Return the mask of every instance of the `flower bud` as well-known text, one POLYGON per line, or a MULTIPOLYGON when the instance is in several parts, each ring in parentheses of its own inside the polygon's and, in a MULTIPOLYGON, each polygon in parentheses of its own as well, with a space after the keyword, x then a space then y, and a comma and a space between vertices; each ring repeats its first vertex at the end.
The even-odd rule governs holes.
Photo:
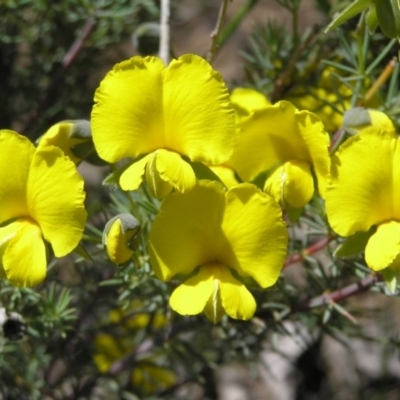
POLYGON ((55 146, 61 149, 75 164, 79 164, 83 159, 95 165, 104 164, 104 162, 99 163, 100 160, 95 151, 91 133, 90 122, 86 120, 67 120, 58 123, 49 128, 49 130, 42 136, 38 139, 38 147, 55 146))
POLYGON ((349 134, 354 135, 366 128, 372 127, 377 128, 388 133, 392 134, 394 136, 396 132, 393 124, 389 117, 384 113, 380 111, 373 109, 368 109, 361 107, 357 107, 345 112, 343 120, 343 126, 349 134))
POLYGON ((138 245, 138 233, 140 229, 140 224, 136 218, 129 214, 125 213, 126 214, 120 214, 108 221, 104 228, 102 240, 104 246, 111 261, 118 265, 126 263, 132 256, 138 245))

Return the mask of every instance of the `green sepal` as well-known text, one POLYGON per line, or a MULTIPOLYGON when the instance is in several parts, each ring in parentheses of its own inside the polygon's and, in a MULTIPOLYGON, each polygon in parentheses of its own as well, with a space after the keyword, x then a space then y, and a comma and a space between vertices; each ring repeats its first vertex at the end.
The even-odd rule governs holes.
POLYGON ((68 120, 62 122, 69 122, 73 123, 69 136, 69 137, 74 138, 91 140, 92 136, 90 122, 86 120, 68 120))
POLYGON ((72 251, 77 254, 83 258, 84 259, 88 261, 94 262, 93 258, 91 256, 87 250, 80 244, 72 251))
POLYGON ((400 271, 392 269, 393 268, 388 267, 380 271, 383 277, 383 279, 389 289, 391 293, 395 293, 399 279, 400 275, 400 271))
POLYGON ((366 18, 366 22, 370 33, 372 34, 376 29, 379 24, 376 12, 375 4, 371 4, 371 6, 367 14, 366 18))
POLYGON ((133 162, 130 163, 114 171, 105 178, 102 183, 105 186, 110 186, 114 188, 119 188, 120 186, 119 182, 120 178, 124 171, 130 167, 133 163, 133 162))
POLYGON ((299 207, 301 208, 289 208, 286 210, 287 214, 288 217, 291 223, 294 224, 297 222, 302 214, 304 207, 299 207))
POLYGON ((217 181, 223 184, 221 180, 209 167, 204 164, 200 162, 193 162, 188 159, 185 156, 185 161, 189 163, 191 166, 195 174, 197 180, 204 180, 217 181))
POLYGON ((338 14, 328 26, 325 31, 326 33, 337 27, 345 22, 363 11, 371 5, 372 0, 356 0, 346 7, 343 11, 338 14))
POLYGON ((400 38, 400 5, 399 0, 375 0, 376 13, 379 24, 382 31, 384 35, 392 39, 400 38))
POLYGON ((343 118, 343 127, 349 134, 354 135, 359 132, 361 128, 371 125, 372 123, 371 117, 368 109, 361 107, 355 107, 345 112, 343 118))
POLYGON ((369 239, 376 231, 376 227, 372 227, 368 232, 357 232, 353 235, 348 238, 341 244, 338 247, 334 252, 334 257, 342 257, 351 256, 360 253, 364 251, 369 239))

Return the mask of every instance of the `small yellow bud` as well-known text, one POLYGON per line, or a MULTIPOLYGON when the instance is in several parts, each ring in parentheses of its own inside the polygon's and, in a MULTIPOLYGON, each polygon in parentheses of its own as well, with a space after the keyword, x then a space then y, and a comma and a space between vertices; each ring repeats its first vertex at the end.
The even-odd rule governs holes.
POLYGON ((118 265, 126 263, 132 256, 137 246, 138 233, 140 229, 140 225, 136 218, 129 214, 119 214, 107 222, 103 232, 103 244, 111 261, 118 265))

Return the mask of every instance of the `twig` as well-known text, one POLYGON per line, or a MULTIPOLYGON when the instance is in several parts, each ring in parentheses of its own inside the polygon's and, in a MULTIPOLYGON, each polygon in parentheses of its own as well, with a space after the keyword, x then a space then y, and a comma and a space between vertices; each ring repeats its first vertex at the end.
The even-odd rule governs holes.
POLYGON ((28 118, 21 131, 23 132, 28 131, 31 126, 48 107, 51 102, 52 96, 59 82, 77 58, 83 47, 85 42, 92 32, 95 26, 95 21, 93 18, 89 18, 85 24, 81 32, 63 58, 60 68, 55 75, 52 81, 45 92, 38 105, 31 113, 28 118))
POLYGON ((170 44, 170 28, 169 24, 170 12, 170 4, 169 0, 161 0, 160 31, 160 40, 159 57, 163 60, 165 65, 169 65, 170 48, 169 50, 170 44))
POLYGON ((313 308, 319 307, 332 302, 338 302, 356 294, 358 294, 366 290, 372 286, 377 282, 381 281, 382 279, 381 275, 374 274, 366 277, 355 283, 349 285, 330 293, 326 293, 316 297, 304 303, 299 304, 294 306, 292 309, 293 312, 303 311, 307 311, 313 308))
POLYGON ((270 99, 272 103, 273 103, 279 100, 290 76, 293 72, 296 66, 296 62, 300 57, 303 51, 308 48, 315 37, 317 32, 313 31, 309 33, 309 34, 302 43, 298 46, 290 59, 288 64, 286 68, 278 78, 275 83, 273 91, 270 99))
POLYGON ((299 253, 293 254, 287 257, 284 264, 284 268, 289 266, 297 262, 301 261, 307 256, 311 255, 324 248, 335 238, 331 236, 327 236, 315 242, 305 249, 303 250, 299 253))
POLYGON ((225 19, 227 9, 229 0, 222 0, 216 25, 214 30, 213 31, 210 36, 211 38, 211 45, 210 49, 207 54, 206 58, 210 64, 213 62, 218 51, 218 43, 224 19, 225 19))
POLYGON ((392 59, 391 59, 377 79, 372 86, 365 95, 363 99, 361 99, 358 105, 362 105, 368 103, 383 84, 389 79, 393 72, 396 66, 398 61, 394 58, 392 59))

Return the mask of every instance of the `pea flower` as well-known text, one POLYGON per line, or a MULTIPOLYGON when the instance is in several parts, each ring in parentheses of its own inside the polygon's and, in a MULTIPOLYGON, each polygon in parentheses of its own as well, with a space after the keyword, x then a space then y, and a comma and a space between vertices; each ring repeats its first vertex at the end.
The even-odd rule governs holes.
POLYGON ((124 213, 126 214, 120 214, 108 221, 104 229, 102 240, 104 246, 111 261, 118 265, 126 263, 132 256, 136 247, 137 235, 140 229, 140 223, 132 215, 124 213))
POLYGON ((189 275, 183 283, 175 289, 170 298, 170 307, 181 315, 195 315, 204 311, 207 317, 215 323, 219 321, 225 311, 231 318, 247 320, 253 316, 257 302, 241 280, 245 278, 251 278, 263 288, 271 286, 277 281, 285 258, 287 242, 287 231, 278 205, 271 197, 257 189, 254 185, 246 183, 235 186, 225 191, 220 183, 200 180, 198 184, 192 191, 183 194, 173 193, 164 200, 160 212, 156 217, 149 235, 149 253, 151 264, 156 274, 161 280, 168 281, 177 276, 189 275))
POLYGON ((86 219, 84 203, 83 179, 78 173, 74 164, 58 148, 51 146, 38 149, 26 138, 13 131, 1 129, 0 137, 0 276, 9 280, 12 284, 20 286, 33 286, 42 282, 46 275, 46 252, 45 241, 50 243, 56 256, 61 257, 73 251, 82 237, 86 219))
POLYGON ((95 93, 95 102, 91 119, 94 143, 100 157, 112 164, 128 157, 135 160, 122 173, 119 179, 119 184, 123 190, 134 190, 138 188, 144 177, 151 192, 156 198, 165 198, 173 188, 181 193, 191 189, 196 185, 196 176, 189 161, 215 165, 221 164, 229 159, 234 147, 236 130, 235 114, 229 100, 229 94, 221 75, 213 69, 205 60, 195 55, 185 55, 170 63, 167 68, 158 57, 135 57, 117 64, 106 76, 95 93))
POLYGON ((400 271, 400 204, 399 200, 400 192, 400 147, 399 140, 390 133, 371 128, 361 132, 344 142, 333 158, 331 173, 331 178, 326 197, 326 207, 328 219, 331 226, 336 233, 344 237, 348 237, 360 232, 368 232, 365 250, 365 259, 368 266, 375 271, 385 270, 389 273, 394 272, 398 275, 400 271))
POLYGON ((281 101, 273 105, 254 110, 253 114, 241 122, 241 132, 238 136, 237 144, 231 162, 233 167, 243 181, 251 181, 264 172, 267 176, 264 185, 264 190, 271 195, 285 208, 300 208, 306 205, 311 199, 314 193, 314 174, 317 182, 319 192, 323 197, 325 192, 330 162, 328 151, 329 141, 329 136, 325 130, 323 124, 318 116, 306 110, 300 111, 287 101, 281 101))

